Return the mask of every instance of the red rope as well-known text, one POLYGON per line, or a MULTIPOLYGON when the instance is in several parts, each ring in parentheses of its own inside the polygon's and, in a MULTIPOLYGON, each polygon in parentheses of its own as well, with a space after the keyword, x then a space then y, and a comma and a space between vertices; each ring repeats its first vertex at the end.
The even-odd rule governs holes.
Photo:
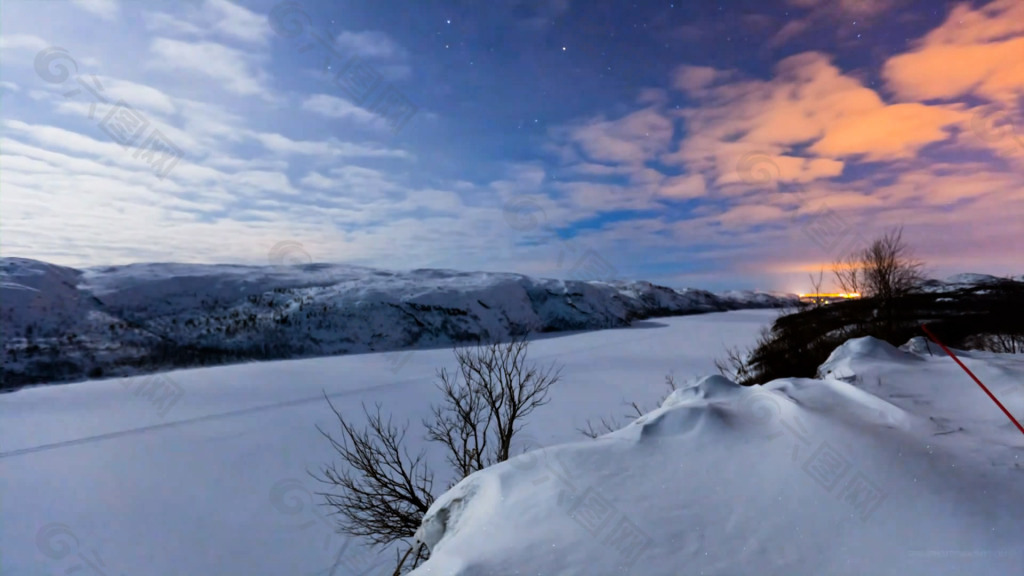
POLYGON ((929 330, 925 324, 921 324, 921 328, 928 336, 928 337, 944 350, 979 386, 1017 427, 1024 435, 1024 428, 1008 410, 1004 406, 966 366, 929 330))

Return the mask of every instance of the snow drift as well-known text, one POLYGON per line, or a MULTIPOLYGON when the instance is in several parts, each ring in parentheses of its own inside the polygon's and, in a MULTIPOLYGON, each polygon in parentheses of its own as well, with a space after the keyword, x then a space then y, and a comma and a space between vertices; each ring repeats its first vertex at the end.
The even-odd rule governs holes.
MULTIPOLYGON (((431 548, 431 557, 414 575, 556 574, 561 575, 627 574, 784 575, 1024 574, 1024 437, 947 356, 931 356, 919 340, 898 349, 869 337, 847 341, 820 369, 827 379, 783 379, 745 389, 720 376, 702 378, 668 396, 663 405, 620 430, 592 441, 555 446, 530 452, 468 477, 434 503, 416 536, 431 548)), ((1013 413, 1024 416, 1024 356, 964 352, 964 361, 998 394, 1013 413)))

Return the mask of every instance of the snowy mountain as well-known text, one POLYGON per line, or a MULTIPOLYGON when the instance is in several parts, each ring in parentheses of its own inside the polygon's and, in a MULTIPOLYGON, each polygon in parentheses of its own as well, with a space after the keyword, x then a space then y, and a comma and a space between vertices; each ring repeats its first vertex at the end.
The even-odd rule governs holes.
POLYGON ((1010 276, 1003 278, 987 274, 969 273, 964 273, 951 276, 944 280, 932 279, 927 280, 923 283, 922 288, 925 292, 949 292, 970 287, 996 283, 1006 280, 1011 280, 1017 282, 1024 282, 1024 275, 1014 276, 1010 276))
POLYGON ((548 332, 626 327, 635 319, 750 308, 778 307, 795 304, 796 296, 738 291, 720 295, 701 290, 677 290, 644 282, 613 283, 536 279, 524 275, 428 269, 393 271, 332 264, 273 266, 202 265, 163 263, 75 269, 19 258, 4 258, 0 264, 0 297, 3 327, 4 387, 93 377, 126 375, 141 371, 262 359, 272 359, 431 347, 503 336, 521 330, 548 332))
MULTIPOLYGON (((536 450, 471 475, 434 502, 417 535, 431 549, 431 558, 412 575, 553 574, 563 575, 625 574, 791 575, 1022 574, 1024 562, 1024 437, 971 380, 945 355, 932 356, 920 338, 899 349, 870 337, 847 341, 819 370, 827 379, 780 379, 761 386, 741 387, 720 376, 704 377, 673 393, 661 406, 623 429, 594 440, 536 450)), ((963 359, 1015 415, 1024 416, 1024 357, 964 351, 963 359)))

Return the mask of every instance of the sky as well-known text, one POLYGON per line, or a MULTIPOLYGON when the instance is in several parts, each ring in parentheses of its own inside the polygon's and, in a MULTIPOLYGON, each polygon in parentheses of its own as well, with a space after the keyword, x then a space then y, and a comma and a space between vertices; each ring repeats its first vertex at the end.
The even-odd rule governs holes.
POLYGON ((6 0, 0 3, 0 254, 80 267, 147 262, 274 264, 337 262, 393 269, 438 268, 510 272, 565 279, 642 279, 677 287, 810 292, 809 275, 897 225, 932 277, 968 272, 1017 276, 1024 268, 1024 1, 802 0, 707 2, 576 0, 294 0, 6 0))

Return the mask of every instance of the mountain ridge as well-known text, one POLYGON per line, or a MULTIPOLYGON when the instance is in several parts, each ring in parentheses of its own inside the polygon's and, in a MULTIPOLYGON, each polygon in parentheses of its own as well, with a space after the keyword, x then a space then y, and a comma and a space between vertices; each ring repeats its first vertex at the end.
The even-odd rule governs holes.
POLYGON ((537 278, 515 273, 473 272, 427 268, 399 271, 340 264, 315 263, 279 266, 250 266, 226 264, 147 263, 74 269, 25 258, 0 258, 0 297, 3 326, 4 376, 0 389, 47 382, 62 382, 176 368, 250 361, 398 350, 485 341, 525 331, 545 333, 623 327, 638 319, 750 308, 784 307, 796 304, 796 296, 749 291, 720 294, 694 289, 677 290, 643 281, 604 282, 537 278))

